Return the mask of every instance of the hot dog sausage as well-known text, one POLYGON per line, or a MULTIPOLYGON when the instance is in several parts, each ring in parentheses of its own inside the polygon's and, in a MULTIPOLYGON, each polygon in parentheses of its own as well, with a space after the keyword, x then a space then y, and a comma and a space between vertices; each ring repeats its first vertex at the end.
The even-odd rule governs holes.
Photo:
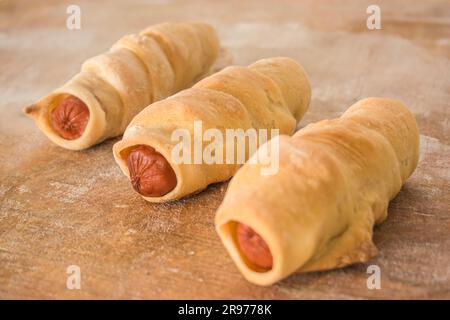
POLYGON ((165 195, 175 188, 177 181, 176 174, 166 159, 152 147, 144 145, 139 145, 131 151, 127 158, 127 164, 130 175, 130 179, 134 189, 143 196, 153 197, 157 197, 165 195))
POLYGON ((54 130, 63 138, 67 140, 73 140, 79 138, 83 133, 89 121, 89 117, 90 115, 89 110, 85 103, 75 96, 70 95, 59 103, 59 104, 51 113, 51 124, 54 130))
POLYGON ((267 244, 258 233, 256 233, 253 229, 246 225, 239 222, 236 227, 236 232, 238 244, 241 251, 246 257, 250 262, 261 268, 266 269, 271 269, 273 262, 272 256, 269 248, 267 244))

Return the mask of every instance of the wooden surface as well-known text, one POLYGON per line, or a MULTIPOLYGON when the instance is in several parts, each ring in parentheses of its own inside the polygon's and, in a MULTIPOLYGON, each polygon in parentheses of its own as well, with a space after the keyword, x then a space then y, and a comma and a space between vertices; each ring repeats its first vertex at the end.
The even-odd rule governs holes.
POLYGON ((450 298, 450 125, 449 121, 450 81, 450 1, 241 1, 88 1, 6 1, 0 2, 0 298, 7 298, 325 298, 450 298), (388 221, 375 229, 374 237, 381 254, 369 263, 329 272, 294 275, 271 287, 257 287, 244 280, 220 243, 213 226, 214 213, 223 198, 227 183, 214 185, 201 194, 170 204, 151 204, 144 201, 134 192, 114 162, 111 151, 115 139, 83 152, 67 151, 52 144, 21 112, 22 108, 63 83, 79 70, 81 63, 87 58, 104 51, 123 34, 135 32, 157 22, 194 19, 210 22, 218 29, 223 45, 233 52, 236 64, 248 64, 260 58, 281 55, 293 57, 303 64, 310 76, 313 88, 312 104, 300 127, 313 121, 337 116, 358 99, 371 96, 401 98, 411 109, 417 118, 421 133, 421 161, 416 171, 390 206, 388 221), (80 5, 82 13, 82 29, 74 32, 66 29, 66 6, 75 2, 80 5), (368 31, 366 27, 366 6, 376 3, 381 7, 383 30, 368 31), (366 269, 369 264, 379 264, 382 274, 382 290, 368 290, 366 269), (68 290, 66 269, 70 264, 81 267, 81 290, 68 290))

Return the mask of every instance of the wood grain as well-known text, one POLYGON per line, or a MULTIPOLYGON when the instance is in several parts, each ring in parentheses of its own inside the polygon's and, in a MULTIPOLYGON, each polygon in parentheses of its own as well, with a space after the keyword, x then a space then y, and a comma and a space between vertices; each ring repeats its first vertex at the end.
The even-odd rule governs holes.
POLYGON ((373 1, 194 1, 78 1, 82 11, 82 30, 68 31, 65 25, 67 1, 8 1, 0 1, 0 210, 0 298, 261 298, 265 299, 358 298, 450 298, 450 133, 449 112, 450 90, 450 5, 448 1, 376 1, 382 11, 382 30, 369 31, 366 27, 366 9, 373 1), (51 144, 21 112, 22 108, 63 83, 79 70, 81 63, 87 58, 104 51, 123 34, 135 32, 149 25, 164 21, 194 19, 209 22, 217 28, 223 43, 234 54, 236 63, 244 65, 264 57, 283 55, 293 57, 303 64, 311 77, 313 94, 310 110, 299 126, 322 119, 339 116, 345 109, 359 99, 370 96, 400 98, 409 106, 417 118, 421 133, 421 159, 419 167, 390 206, 388 221, 375 229, 375 242, 381 254, 368 263, 334 271, 295 275, 269 288, 255 287, 244 280, 222 246, 214 230, 213 217, 226 189, 226 183, 213 185, 204 192, 181 201, 162 205, 146 203, 135 193, 114 162, 111 151, 113 139, 84 152, 67 151, 51 144), (366 269, 369 264, 378 264, 382 272, 382 290, 368 290, 366 269), (74 264, 81 267, 81 290, 68 290, 66 268, 74 264))

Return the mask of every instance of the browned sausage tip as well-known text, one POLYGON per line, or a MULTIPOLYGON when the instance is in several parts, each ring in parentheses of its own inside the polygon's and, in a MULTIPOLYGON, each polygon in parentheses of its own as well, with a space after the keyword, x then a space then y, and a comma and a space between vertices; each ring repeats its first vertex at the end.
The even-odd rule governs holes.
POLYGON ((133 188, 139 193, 144 196, 151 197, 159 197, 168 193, 174 189, 177 183, 176 174, 166 159, 152 147, 145 145, 139 145, 130 152, 127 159, 127 163, 133 188))
POLYGON ((73 140, 79 138, 83 133, 89 121, 89 110, 85 103, 75 96, 68 96, 67 98, 63 99, 55 109, 51 113, 51 123, 54 130, 63 138, 67 140, 73 140))

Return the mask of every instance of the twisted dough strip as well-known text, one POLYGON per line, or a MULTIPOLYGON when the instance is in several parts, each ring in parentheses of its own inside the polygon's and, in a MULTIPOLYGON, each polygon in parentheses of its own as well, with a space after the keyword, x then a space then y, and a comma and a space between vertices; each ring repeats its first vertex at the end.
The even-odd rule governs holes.
POLYGON ((147 28, 139 34, 127 35, 114 44, 110 51, 87 60, 82 66, 81 71, 62 87, 56 90, 25 109, 26 113, 33 118, 42 131, 55 143, 65 148, 77 150, 87 148, 109 138, 122 134, 133 117, 145 107, 191 85, 194 81, 207 72, 217 57, 219 50, 219 43, 214 29, 205 23, 192 22, 188 23, 164 23, 147 28))
POLYGON ((338 119, 321 121, 307 126, 289 138, 284 136, 272 140, 268 144, 279 142, 279 172, 270 176, 261 176, 258 164, 246 164, 240 169, 230 183, 225 197, 217 212, 215 224, 217 232, 234 261, 247 280, 260 285, 270 285, 297 271, 302 272, 338 268, 357 262, 365 262, 378 252, 372 241, 372 227, 386 219, 388 204, 400 190, 403 184, 416 168, 419 155, 419 134, 415 118, 400 101, 386 99, 370 98, 358 102, 351 107, 338 119), (241 230, 243 225, 252 231, 241 230))
MULTIPOLYGON (((172 151, 179 141, 171 141, 171 134, 177 129, 184 128, 189 130, 190 136, 194 136, 194 121, 201 120, 203 130, 214 128, 225 134, 225 129, 279 129, 281 134, 292 134, 295 129, 297 121, 301 118, 308 108, 311 93, 310 84, 306 74, 302 67, 291 58, 272 58, 261 60, 247 67, 232 66, 202 80, 192 87, 166 99, 155 103, 140 112, 132 121, 126 130, 122 140, 114 145, 113 150, 116 161, 126 176, 130 177, 134 187, 147 201, 160 202, 177 199, 192 193, 199 192, 210 184, 229 179, 241 165, 236 162, 229 164, 194 164, 178 163, 172 159, 172 151)), ((249 144, 245 144, 245 160, 250 156, 249 144)), ((224 140, 221 146, 225 155, 227 147, 224 140)), ((192 139, 191 151, 194 148, 192 139)))

